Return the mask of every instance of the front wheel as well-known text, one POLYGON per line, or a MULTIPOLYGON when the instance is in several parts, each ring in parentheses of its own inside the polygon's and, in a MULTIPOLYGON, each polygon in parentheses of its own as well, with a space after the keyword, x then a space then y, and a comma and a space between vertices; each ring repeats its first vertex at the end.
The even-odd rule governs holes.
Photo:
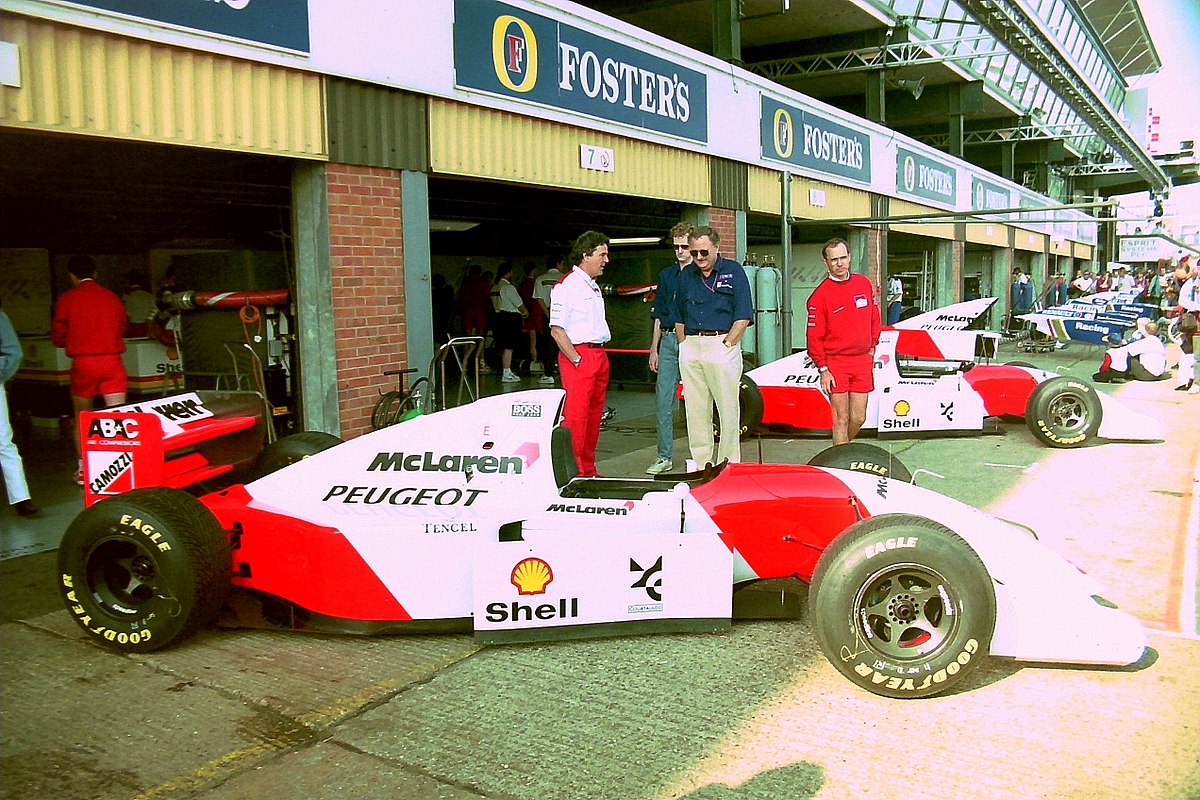
POLYGON ((184 491, 164 487, 137 489, 99 502, 79 514, 64 534, 58 553, 60 592, 71 615, 92 640, 119 652, 145 652, 158 649, 214 623, 230 591, 231 560, 228 536, 203 503, 184 491))
POLYGON ((952 530, 930 519, 909 514, 885 514, 856 523, 835 540, 820 558, 813 577, 813 625, 821 650, 837 670, 861 688, 878 695, 895 698, 917 698, 942 693, 959 684, 983 660, 989 650, 996 619, 996 602, 989 575, 975 551, 952 530))
POLYGON ((832 446, 819 452, 808 461, 808 465, 870 473, 909 483, 913 482, 911 472, 896 456, 880 447, 864 442, 851 442, 832 446))
POLYGON ((1035 438, 1050 447, 1067 448, 1078 446, 1095 436, 1101 424, 1103 411, 1096 389, 1085 381, 1069 376, 1058 376, 1040 384, 1033 390, 1027 404, 1025 417, 1027 426, 1035 438))

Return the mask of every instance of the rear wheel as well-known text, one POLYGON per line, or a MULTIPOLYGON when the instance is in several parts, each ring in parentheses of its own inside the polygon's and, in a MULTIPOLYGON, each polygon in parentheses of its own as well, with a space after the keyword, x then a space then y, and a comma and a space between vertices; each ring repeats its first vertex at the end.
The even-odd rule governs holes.
POLYGON ((1038 440, 1051 447, 1066 448, 1078 446, 1095 436, 1101 423, 1103 411, 1096 389, 1082 380, 1068 376, 1058 376, 1038 385, 1030 395, 1025 414, 1027 427, 1038 440))
POLYGON ((268 445, 259 453, 252 470, 253 480, 263 477, 343 442, 340 438, 329 433, 318 431, 306 431, 287 436, 268 445))
POLYGON ((740 380, 739 390, 740 432, 743 437, 757 433, 761 429, 764 410, 764 403, 761 391, 754 380, 743 374, 740 380))
POLYGON ((898 458, 883 448, 863 442, 851 442, 832 446, 818 453, 808 461, 808 465, 870 473, 909 483, 913 482, 911 472, 898 458))
POLYGON ((97 643, 120 652, 144 652, 158 649, 214 623, 229 593, 231 566, 228 536, 201 501, 178 489, 158 487, 138 489, 99 502, 79 514, 65 533, 58 551, 60 591, 73 620, 97 643))
POLYGON ((813 577, 813 626, 822 651, 837 670, 862 689, 890 698, 919 698, 945 692, 961 682, 988 654, 996 617, 995 596, 988 573, 975 551, 952 530, 927 518, 906 514, 886 514, 856 523, 835 540, 820 559, 813 577))

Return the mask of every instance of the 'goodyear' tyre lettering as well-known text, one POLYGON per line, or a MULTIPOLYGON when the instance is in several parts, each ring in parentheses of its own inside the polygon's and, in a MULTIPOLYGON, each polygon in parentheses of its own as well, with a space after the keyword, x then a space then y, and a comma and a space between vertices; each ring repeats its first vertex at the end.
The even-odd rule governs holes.
POLYGON ((932 685, 944 683, 948 677, 953 677, 972 660, 973 655, 979 650, 979 642, 973 638, 965 643, 963 648, 948 665, 928 675, 918 684, 915 678, 905 678, 887 675, 862 662, 855 664, 853 668, 856 674, 865 679, 869 678, 872 685, 884 685, 889 690, 905 692, 917 692, 927 689, 932 685))
MULTIPOLYGON (((79 603, 73 588, 74 581, 72 576, 65 573, 62 577, 63 585, 71 589, 66 594, 66 598, 70 602, 69 611, 74 614, 85 629, 89 632, 108 641, 120 644, 137 644, 150 641, 152 633, 149 627, 134 630, 129 632, 113 630, 102 625, 96 627, 92 627, 92 617, 83 606, 79 603)), ((143 622, 148 622, 152 615, 143 622)))
POLYGON ((1044 433, 1046 437, 1060 443, 1069 445, 1080 443, 1086 440, 1086 435, 1082 434, 1071 437, 1064 437, 1057 435, 1044 419, 1037 419, 1037 427, 1044 433))

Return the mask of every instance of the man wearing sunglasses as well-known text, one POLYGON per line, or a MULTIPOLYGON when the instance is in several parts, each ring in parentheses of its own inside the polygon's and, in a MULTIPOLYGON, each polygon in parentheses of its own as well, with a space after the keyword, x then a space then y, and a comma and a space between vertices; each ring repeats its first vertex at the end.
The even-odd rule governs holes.
POLYGON ((833 425, 832 439, 834 446, 853 440, 865 421, 869 393, 873 390, 874 349, 878 343, 881 325, 881 316, 874 287, 866 276, 852 273, 847 242, 839 237, 827 242, 821 250, 828 275, 813 292, 808 301, 807 341, 808 355, 819 370, 820 390, 830 398, 833 425))
POLYGON ((680 376, 679 363, 679 344, 674 332, 675 299, 683 270, 692 263, 689 236, 693 229, 691 224, 681 221, 670 230, 676 262, 662 270, 658 276, 654 302, 651 311, 653 327, 649 356, 649 369, 656 374, 657 459, 645 472, 654 475, 670 471, 673 467, 674 427, 673 413, 680 376))
POLYGON ((675 331, 679 346, 680 371, 683 384, 689 446, 692 459, 699 465, 740 461, 740 412, 738 398, 742 369, 741 338, 752 321, 753 310, 748 280, 741 263, 720 257, 718 232, 708 225, 694 228, 689 237, 690 253, 694 263, 683 270, 675 302, 675 331), (719 449, 714 441, 712 409, 715 402, 721 429, 719 449))

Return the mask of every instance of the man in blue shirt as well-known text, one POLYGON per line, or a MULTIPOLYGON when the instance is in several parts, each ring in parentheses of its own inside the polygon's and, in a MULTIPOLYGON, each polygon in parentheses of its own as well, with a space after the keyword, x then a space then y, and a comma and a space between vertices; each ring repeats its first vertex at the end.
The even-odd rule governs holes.
POLYGON ((752 322, 753 310, 748 280, 741 263, 719 257, 719 233, 708 225, 694 228, 689 238, 690 252, 694 263, 682 271, 675 304, 675 331, 679 346, 679 357, 691 458, 699 465, 740 461, 740 412, 738 398, 742 369, 741 338, 752 322), (720 423, 720 446, 716 453, 711 412, 715 402, 720 423))
POLYGON ((691 264, 689 236, 693 229, 691 223, 681 222, 672 227, 670 234, 673 244, 676 262, 662 270, 658 276, 655 298, 651 311, 653 329, 649 355, 649 369, 656 373, 656 401, 657 459, 645 472, 654 475, 670 471, 673 467, 674 422, 673 413, 680 376, 679 365, 679 344, 674 332, 675 299, 682 271, 691 264))

